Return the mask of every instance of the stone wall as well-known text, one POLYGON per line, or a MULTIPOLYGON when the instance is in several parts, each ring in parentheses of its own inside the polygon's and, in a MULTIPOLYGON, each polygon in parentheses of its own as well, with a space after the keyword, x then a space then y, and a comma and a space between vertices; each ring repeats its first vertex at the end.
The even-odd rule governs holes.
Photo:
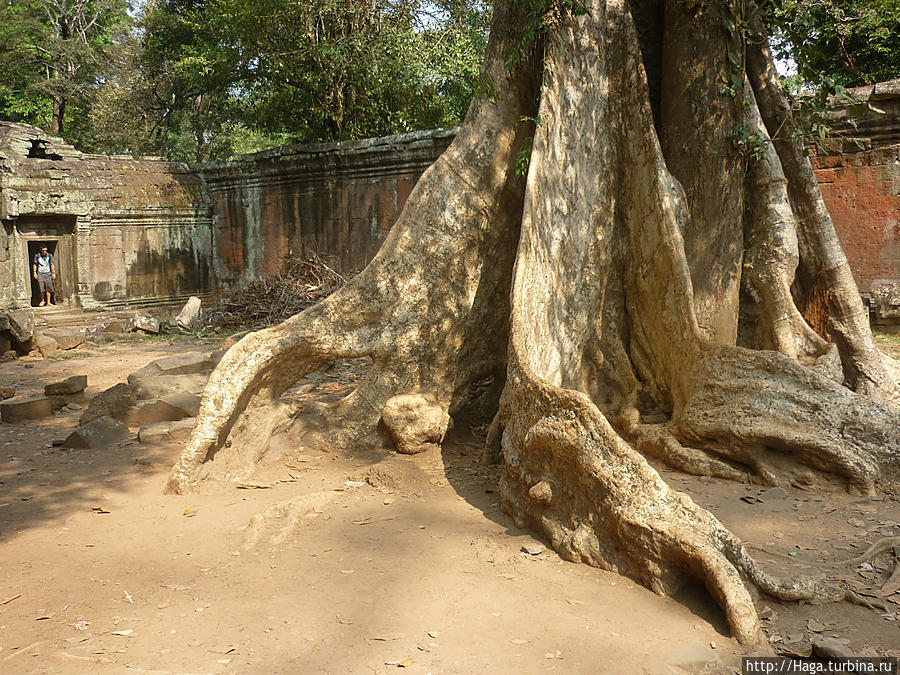
POLYGON ((452 140, 456 129, 428 131, 347 143, 290 146, 244 156, 230 162, 190 167, 156 158, 87 155, 29 125, 0 122, 0 306, 26 306, 33 303, 29 263, 39 242, 51 242, 60 274, 57 298, 89 309, 181 302, 191 295, 207 295, 218 288, 279 270, 284 258, 311 248, 344 271, 360 269, 375 255, 422 172, 435 161, 452 140))
POLYGON ((875 319, 882 323, 900 322, 900 79, 849 91, 858 100, 869 102, 868 110, 856 119, 856 128, 847 123, 849 105, 836 106, 835 113, 837 131, 844 135, 844 139, 830 141, 812 158, 819 184, 861 293, 869 303, 875 319))
POLYGON ((202 167, 201 173, 213 207, 216 277, 226 284, 277 271, 284 257, 310 249, 332 260, 341 272, 362 268, 376 253, 418 179, 452 141, 456 129, 442 129, 345 143, 290 146, 244 156, 234 161, 202 167))

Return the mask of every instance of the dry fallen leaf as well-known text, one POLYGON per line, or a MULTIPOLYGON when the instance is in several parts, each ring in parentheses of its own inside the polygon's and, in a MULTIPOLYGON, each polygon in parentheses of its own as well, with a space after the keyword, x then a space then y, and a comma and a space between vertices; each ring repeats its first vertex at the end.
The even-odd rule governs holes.
POLYGON ((367 637, 365 641, 393 641, 402 639, 405 637, 404 634, 397 633, 399 634, 393 634, 373 636, 367 637))
POLYGON ((192 508, 188 508, 183 511, 183 515, 187 517, 192 517, 197 515, 198 511, 197 509, 192 508))
POLYGON ((101 514, 108 514, 111 512, 107 510, 100 506, 94 506, 96 507, 92 507, 91 511, 101 514))
POLYGON ((389 661, 385 662, 385 665, 394 666, 401 668, 405 668, 409 666, 413 663, 413 659, 410 657, 404 658, 406 659, 395 661, 389 661))

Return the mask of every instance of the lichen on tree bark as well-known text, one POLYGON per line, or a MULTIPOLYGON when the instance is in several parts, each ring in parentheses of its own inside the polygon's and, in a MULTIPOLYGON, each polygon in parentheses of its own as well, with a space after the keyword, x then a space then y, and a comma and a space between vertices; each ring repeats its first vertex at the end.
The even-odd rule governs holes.
POLYGON ((402 396, 404 415, 429 410, 426 446, 442 436, 439 422, 470 404, 476 382, 493 378, 494 393, 478 398, 482 413, 497 412, 487 438, 488 452, 502 463, 502 504, 517 522, 544 532, 560 555, 622 572, 665 594, 694 579, 703 582, 722 607, 738 640, 750 645, 761 637, 750 588, 787 599, 839 599, 843 592, 806 581, 780 582, 761 572, 737 540, 715 517, 667 485, 647 461, 647 455, 693 473, 779 484, 829 475, 864 493, 898 476, 900 424, 893 371, 885 367, 860 316, 857 291, 810 179, 802 152, 778 139, 759 161, 741 155, 728 138, 730 126, 714 115, 735 118, 762 134, 785 115, 766 47, 728 32, 714 13, 734 10, 726 5, 665 0, 661 52, 685 61, 680 75, 664 65, 653 94, 643 65, 654 46, 639 42, 630 5, 624 0, 588 0, 584 12, 567 12, 565 2, 545 6, 543 40, 528 46, 518 60, 529 20, 521 5, 498 1, 483 76, 484 89, 451 147, 423 176, 378 256, 361 274, 330 298, 278 326, 249 335, 227 353, 206 387, 197 427, 170 477, 169 490, 183 492, 205 477, 246 474, 279 429, 286 448, 297 425, 278 397, 305 374, 334 359, 368 355, 375 363, 365 383, 327 414, 329 442, 372 443, 383 411, 402 396), (828 281, 829 335, 817 335, 791 295, 796 268, 828 281), (741 100, 722 102, 711 69, 728 62, 743 73, 745 52, 752 56, 741 100), (516 175, 521 148, 534 133, 527 182, 516 175), (695 33, 704 37, 701 47, 678 49, 695 33), (662 105, 655 120, 650 98, 662 105))

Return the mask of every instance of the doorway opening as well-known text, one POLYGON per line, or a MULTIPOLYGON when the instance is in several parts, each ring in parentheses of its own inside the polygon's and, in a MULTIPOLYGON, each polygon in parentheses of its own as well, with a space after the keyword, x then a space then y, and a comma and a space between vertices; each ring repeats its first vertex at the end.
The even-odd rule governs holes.
MULTIPOLYGON (((58 270, 57 256, 58 240, 54 239, 48 239, 37 241, 27 241, 28 265, 28 271, 31 284, 31 298, 30 305, 33 307, 39 306, 43 299, 38 282, 34 277, 34 273, 33 266, 42 246, 46 246, 54 264, 54 269, 58 270)), ((60 284, 60 277, 58 273, 56 278, 53 282, 54 290, 50 297, 52 305, 59 303, 59 297, 58 293, 60 284)))

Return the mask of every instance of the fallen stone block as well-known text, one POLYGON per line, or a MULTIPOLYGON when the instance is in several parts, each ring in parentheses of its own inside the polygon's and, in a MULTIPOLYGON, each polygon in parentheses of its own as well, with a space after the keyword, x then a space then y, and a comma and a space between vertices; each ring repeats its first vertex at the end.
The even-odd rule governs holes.
POLYGON ((187 392, 173 392, 159 399, 172 407, 184 412, 186 416, 195 417, 199 414, 201 401, 201 397, 187 392))
POLYGON ((196 419, 192 418, 187 418, 177 421, 167 421, 151 424, 141 427, 138 433, 138 440, 142 443, 183 442, 188 440, 196 423, 196 419))
POLYGON ((10 350, 0 355, 0 363, 12 361, 18 359, 18 352, 14 350, 10 350))
POLYGON ((0 312, 0 331, 5 331, 9 330, 10 325, 8 315, 4 312, 0 312))
POLYGON ((59 327, 52 328, 42 331, 44 335, 51 337, 57 342, 59 349, 68 350, 72 349, 84 343, 85 339, 85 330, 78 328, 66 328, 59 327))
POLYGON ((125 322, 121 319, 111 318, 86 329, 85 334, 85 339, 96 342, 102 342, 107 341, 110 336, 120 334, 125 332, 125 322))
POLYGON ((46 358, 54 354, 58 350, 59 346, 56 340, 44 334, 38 334, 34 336, 33 341, 34 346, 40 354, 42 356, 46 358))
POLYGON ((90 402, 87 409, 80 418, 80 424, 84 425, 100 417, 109 416, 121 421, 128 419, 129 411, 136 406, 136 400, 131 389, 127 384, 119 383, 96 395, 90 402))
POLYGON ((209 372, 215 367, 216 361, 211 357, 200 352, 187 352, 185 353, 159 359, 150 363, 129 376, 129 382, 135 377, 166 375, 183 375, 209 372))
POLYGON ((130 321, 130 331, 142 331, 146 333, 156 334, 160 333, 160 324, 158 319, 143 315, 135 315, 130 321))
POLYGON ((202 373, 183 375, 151 375, 135 373, 128 376, 128 382, 137 400, 153 400, 174 392, 182 391, 194 394, 201 394, 209 378, 209 373, 202 373))
POLYGON ((11 398, 15 395, 15 388, 10 386, 0 387, 0 400, 3 400, 11 398))
POLYGON ((75 375, 58 382, 47 384, 44 389, 45 396, 56 396, 76 394, 85 390, 87 386, 87 375, 75 375))
POLYGON ((201 319, 201 302, 200 297, 192 296, 184 306, 179 314, 176 318, 176 325, 186 330, 192 330, 198 327, 201 319))
POLYGON ((24 309, 20 310, 9 310, 6 315, 8 319, 10 332, 15 340, 21 343, 29 341, 34 336, 34 311, 31 309, 24 309))
POLYGON ((13 399, 0 403, 0 418, 4 422, 13 423, 36 419, 41 419, 50 416, 52 411, 50 399, 41 396, 23 399, 13 399))
POLYGON ((109 446, 131 438, 131 433, 123 423, 109 416, 103 416, 79 427, 63 441, 62 446, 72 448, 97 448, 109 446))
POLYGON ((160 422, 181 420, 188 417, 195 417, 199 410, 200 398, 194 395, 184 392, 175 392, 153 401, 141 402, 129 412, 128 423, 132 426, 144 426, 160 422))
POLYGON ((438 446, 443 440, 450 421, 449 415, 440 404, 429 400, 418 394, 403 394, 388 399, 382 411, 382 421, 395 442, 397 451, 402 454, 415 454, 438 446))

